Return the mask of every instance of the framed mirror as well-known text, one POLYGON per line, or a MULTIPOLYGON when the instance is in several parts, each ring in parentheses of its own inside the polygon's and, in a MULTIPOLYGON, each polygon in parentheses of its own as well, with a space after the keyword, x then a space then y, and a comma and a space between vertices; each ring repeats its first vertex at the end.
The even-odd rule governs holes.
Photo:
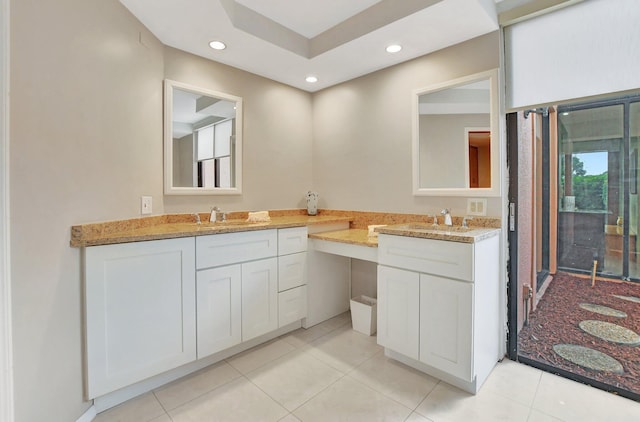
POLYGON ((498 133, 497 70, 491 70, 428 87, 416 90, 412 93, 413 109, 413 190, 415 196, 500 196, 500 150, 498 133))
POLYGON ((209 90, 170 80, 165 80, 164 87, 164 177, 165 195, 225 195, 242 194, 242 98, 224 93, 209 90))

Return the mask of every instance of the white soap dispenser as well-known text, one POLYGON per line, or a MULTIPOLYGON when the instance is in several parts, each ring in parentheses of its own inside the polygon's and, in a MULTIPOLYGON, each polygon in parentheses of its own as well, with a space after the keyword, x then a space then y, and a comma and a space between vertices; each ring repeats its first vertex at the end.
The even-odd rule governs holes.
POLYGON ((308 191, 307 196, 306 194, 307 202, 307 207, 308 215, 314 216, 317 215, 317 208, 318 196, 319 196, 317 192, 308 191))

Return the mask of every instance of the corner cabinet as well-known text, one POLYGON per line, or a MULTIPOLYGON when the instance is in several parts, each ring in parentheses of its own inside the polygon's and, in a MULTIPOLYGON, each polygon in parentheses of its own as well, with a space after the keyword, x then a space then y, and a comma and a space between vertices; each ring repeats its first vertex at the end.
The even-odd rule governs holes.
POLYGON ((90 247, 84 249, 85 269, 85 310, 87 373, 87 395, 92 398, 99 396, 165 371, 175 368, 196 358, 195 285, 195 243, 193 238, 184 238, 90 247))
POLYGON ((497 235, 472 243, 467 243, 380 234, 379 238, 378 297, 378 343, 384 346, 388 355, 472 393, 476 393, 499 359, 499 239, 497 235))

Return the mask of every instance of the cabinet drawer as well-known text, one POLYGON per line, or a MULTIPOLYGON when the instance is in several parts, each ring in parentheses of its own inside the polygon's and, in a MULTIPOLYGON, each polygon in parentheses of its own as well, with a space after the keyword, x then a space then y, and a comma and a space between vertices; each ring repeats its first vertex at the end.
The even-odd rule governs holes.
POLYGON ((255 231, 221 234, 206 236, 200 236, 196 237, 196 265, 197 269, 207 268, 243 262, 277 256, 277 230, 261 230, 255 231))
POLYGON ((292 254, 278 257, 278 273, 279 277, 278 286, 278 291, 280 292, 306 284, 307 272, 306 258, 307 254, 306 252, 292 254))
POLYGON ((279 320, 279 327, 281 327, 299 320, 307 316, 307 286, 302 286, 279 293, 278 298, 279 320))
POLYGON ((284 255, 306 251, 307 249, 307 241, 308 233, 306 225, 305 227, 299 227, 283 229, 278 229, 278 255, 284 255))
POLYGON ((378 242, 378 264, 406 269, 468 281, 474 281, 473 265, 474 251, 474 244, 399 236, 380 234, 378 242))

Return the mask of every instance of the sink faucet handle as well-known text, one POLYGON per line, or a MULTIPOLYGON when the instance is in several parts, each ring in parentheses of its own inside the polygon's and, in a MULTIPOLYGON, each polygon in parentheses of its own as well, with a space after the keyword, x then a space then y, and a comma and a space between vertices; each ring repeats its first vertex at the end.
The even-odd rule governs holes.
POLYGON ((473 220, 473 217, 469 216, 464 216, 463 219, 462 223, 462 227, 467 228, 468 228, 468 220, 473 220))
POLYGON ((452 226, 453 225, 451 215, 449 209, 446 208, 442 210, 441 213, 444 217, 444 224, 448 226, 452 226))
POLYGON ((215 223, 217 220, 217 215, 220 211, 220 209, 216 206, 212 206, 214 207, 211 207, 210 217, 209 221, 215 223))
POLYGON ((191 214, 195 217, 195 220, 196 224, 201 224, 200 214, 196 213, 191 214))
POLYGON ((433 216, 433 224, 431 225, 436 226, 438 225, 437 215, 435 213, 433 216))

